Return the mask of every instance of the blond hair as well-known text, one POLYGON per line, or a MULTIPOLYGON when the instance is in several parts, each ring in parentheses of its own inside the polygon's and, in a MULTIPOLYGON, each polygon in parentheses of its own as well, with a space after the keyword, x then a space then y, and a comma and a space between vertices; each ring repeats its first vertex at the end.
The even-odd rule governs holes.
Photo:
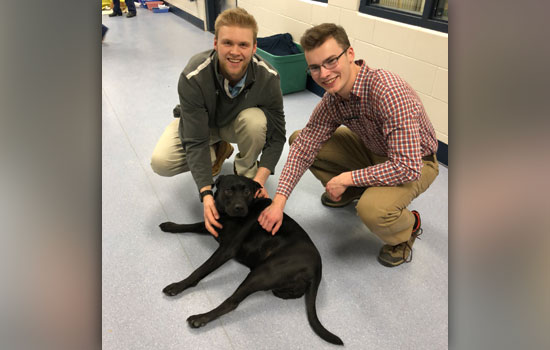
POLYGON ((240 8, 232 8, 224 11, 218 16, 215 22, 215 37, 217 40, 220 27, 225 26, 235 26, 239 27, 252 29, 253 33, 253 40, 255 44, 256 42, 258 30, 258 26, 255 18, 244 9, 240 8))

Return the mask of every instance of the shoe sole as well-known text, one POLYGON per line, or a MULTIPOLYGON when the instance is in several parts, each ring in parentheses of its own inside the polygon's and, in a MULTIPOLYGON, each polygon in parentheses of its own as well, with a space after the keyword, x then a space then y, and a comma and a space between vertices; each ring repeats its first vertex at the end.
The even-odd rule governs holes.
POLYGON ((387 267, 394 267, 402 265, 402 264, 406 262, 404 260, 398 263, 391 263, 384 260, 382 260, 378 255, 377 259, 380 264, 387 267))

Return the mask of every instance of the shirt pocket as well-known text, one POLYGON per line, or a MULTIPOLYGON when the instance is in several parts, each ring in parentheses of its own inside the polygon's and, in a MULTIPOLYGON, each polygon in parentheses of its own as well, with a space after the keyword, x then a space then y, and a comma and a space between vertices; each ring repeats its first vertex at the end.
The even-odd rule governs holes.
POLYGON ((358 115, 351 115, 344 118, 343 119, 343 125, 347 126, 350 130, 359 135, 366 135, 367 131, 366 127, 365 127, 368 122, 365 118, 358 115))

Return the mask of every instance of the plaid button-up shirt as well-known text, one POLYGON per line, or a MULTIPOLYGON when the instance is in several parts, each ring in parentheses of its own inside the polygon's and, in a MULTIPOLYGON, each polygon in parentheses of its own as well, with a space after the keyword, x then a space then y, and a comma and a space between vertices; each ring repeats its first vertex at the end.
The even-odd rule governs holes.
POLYGON ((406 82, 393 73, 380 69, 371 69, 361 60, 355 62, 361 67, 353 86, 348 101, 337 95, 326 93, 314 110, 307 124, 290 147, 289 155, 282 171, 276 193, 288 197, 305 171, 311 166, 320 148, 332 135, 339 126, 344 125, 359 136, 366 147, 376 154, 388 157, 388 161, 351 172, 354 186, 362 187, 373 186, 393 186, 417 180, 420 175, 423 164, 422 157, 433 154, 437 151, 437 140, 434 129, 417 94, 406 82))

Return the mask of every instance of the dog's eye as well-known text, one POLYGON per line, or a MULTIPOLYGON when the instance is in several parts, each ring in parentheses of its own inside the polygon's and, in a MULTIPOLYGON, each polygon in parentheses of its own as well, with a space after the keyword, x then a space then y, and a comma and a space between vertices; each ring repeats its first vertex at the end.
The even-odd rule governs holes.
POLYGON ((231 196, 233 193, 234 192, 230 189, 225 189, 224 192, 225 195, 231 196))
POLYGON ((244 194, 248 196, 249 194, 250 196, 251 191, 249 189, 245 189, 244 192, 244 194))

